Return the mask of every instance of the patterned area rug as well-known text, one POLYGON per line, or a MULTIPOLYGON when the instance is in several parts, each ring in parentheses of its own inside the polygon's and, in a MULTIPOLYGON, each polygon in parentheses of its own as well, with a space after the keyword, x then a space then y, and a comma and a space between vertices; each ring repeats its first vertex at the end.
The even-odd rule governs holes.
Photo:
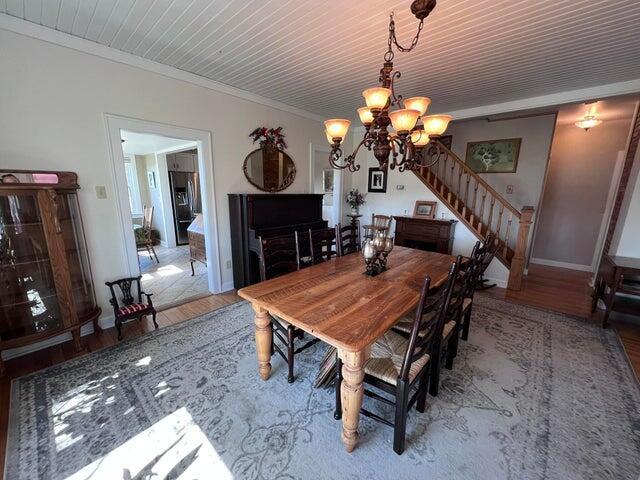
MULTIPOLYGON (((274 355, 272 378, 261 382, 256 371, 252 310, 247 303, 239 303, 175 327, 168 328, 20 379, 13 382, 6 479, 226 479, 332 479, 336 478, 433 479, 637 479, 640 472, 640 390, 615 333, 576 319, 481 297, 475 306, 470 342, 462 342, 453 372, 444 371, 441 395, 429 399, 428 411, 420 415, 413 409, 408 418, 407 449, 401 457, 392 452, 392 429, 363 417, 361 424, 361 442, 353 454, 345 453, 340 438, 341 423, 333 419, 333 391, 311 388, 324 348, 321 343, 297 356, 296 383, 287 384, 285 363, 274 355)), ((391 413, 366 399, 367 406, 387 415, 391 413)))

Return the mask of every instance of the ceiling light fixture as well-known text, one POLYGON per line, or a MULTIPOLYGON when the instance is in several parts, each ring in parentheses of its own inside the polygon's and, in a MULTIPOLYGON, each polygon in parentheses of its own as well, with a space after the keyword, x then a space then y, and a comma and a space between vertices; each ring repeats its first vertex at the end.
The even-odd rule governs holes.
POLYGON ((585 132, 592 128, 597 126, 601 124, 602 120, 597 119, 595 109, 596 105, 595 103, 591 105, 589 110, 582 120, 575 122, 576 126, 585 130, 585 132))
POLYGON ((425 115, 431 101, 429 97, 414 97, 405 99, 394 92, 394 83, 402 74, 398 71, 393 72, 394 45, 399 52, 411 52, 417 44, 426 18, 436 6, 436 0, 414 0, 411 5, 411 11, 419 21, 418 30, 410 45, 406 47, 399 44, 396 35, 393 13, 390 15, 388 45, 379 79, 381 86, 367 89, 363 91, 366 107, 358 108, 358 115, 365 128, 364 136, 351 155, 344 157, 341 147, 351 121, 343 119, 334 119, 325 121, 325 133, 332 148, 329 159, 331 166, 337 169, 347 169, 353 173, 361 167, 355 163, 355 157, 362 146, 374 153, 381 169, 399 167, 399 171, 415 170, 435 164, 443 152, 440 143, 436 141, 445 131, 452 117, 448 115, 425 115), (390 133, 389 124, 395 131, 390 133), (435 148, 426 148, 430 144, 435 148))

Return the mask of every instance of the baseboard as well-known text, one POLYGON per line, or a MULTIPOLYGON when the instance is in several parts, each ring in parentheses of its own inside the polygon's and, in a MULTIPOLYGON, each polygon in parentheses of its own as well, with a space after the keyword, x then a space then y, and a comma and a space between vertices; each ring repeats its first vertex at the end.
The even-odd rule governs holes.
POLYGON ((582 271, 592 272, 594 268, 590 265, 586 265, 555 261, 546 259, 538 258, 531 258, 529 263, 568 269, 582 271))
POLYGON ((103 330, 115 327, 115 319, 114 315, 107 315, 109 316, 104 316, 99 318, 98 321, 98 325, 102 331, 103 330))
POLYGON ((221 293, 229 291, 234 290, 234 285, 233 281, 227 281, 229 282, 224 282, 221 286, 221 293))
POLYGON ((168 245, 167 241, 163 240, 160 240, 159 242, 161 246, 166 247, 168 247, 168 245))

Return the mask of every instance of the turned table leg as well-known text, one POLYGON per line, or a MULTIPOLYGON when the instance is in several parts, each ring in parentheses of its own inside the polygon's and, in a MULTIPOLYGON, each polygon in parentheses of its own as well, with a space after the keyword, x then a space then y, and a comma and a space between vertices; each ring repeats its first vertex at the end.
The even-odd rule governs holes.
POLYGON ((358 441, 358 428, 360 412, 364 395, 364 366, 369 354, 368 350, 357 352, 350 352, 339 349, 339 355, 343 363, 342 372, 341 398, 342 406, 342 419, 343 423, 342 438, 345 448, 348 452, 352 452, 358 441))
POLYGON ((269 378, 271 370, 271 362, 270 364, 272 341, 272 330, 271 319, 267 310, 257 305, 253 305, 255 316, 255 334, 258 365, 258 369, 261 377, 264 381, 269 378))

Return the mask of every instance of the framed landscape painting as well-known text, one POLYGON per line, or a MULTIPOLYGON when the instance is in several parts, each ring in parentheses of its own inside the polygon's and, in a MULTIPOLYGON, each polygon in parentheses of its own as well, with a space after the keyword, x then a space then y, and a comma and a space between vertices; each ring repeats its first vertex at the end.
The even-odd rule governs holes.
POLYGON ((514 173, 516 172, 521 142, 521 138, 513 138, 511 139, 506 139, 476 142, 467 142, 467 148, 465 162, 475 173, 514 173))

